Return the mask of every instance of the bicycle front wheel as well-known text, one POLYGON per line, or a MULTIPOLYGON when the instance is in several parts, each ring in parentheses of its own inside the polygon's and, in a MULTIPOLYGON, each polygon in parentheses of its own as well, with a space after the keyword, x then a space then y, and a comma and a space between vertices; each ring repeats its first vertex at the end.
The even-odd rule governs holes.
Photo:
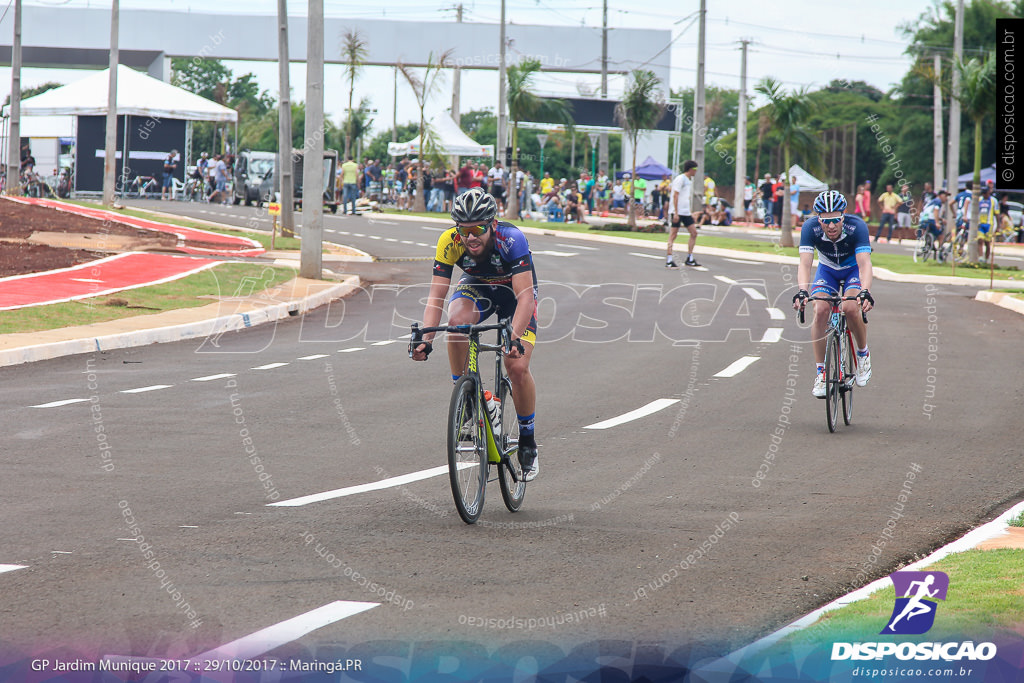
POLYGON ((931 253, 932 248, 931 235, 926 229, 918 240, 913 253, 913 258, 914 262, 922 262, 927 261, 931 253))
POLYGON ((458 513, 465 523, 472 524, 478 520, 483 507, 488 468, 486 441, 483 422, 484 416, 481 410, 475 378, 464 375, 455 386, 450 405, 448 432, 448 459, 451 488, 458 513))
POLYGON ((829 331, 826 341, 825 364, 826 393, 825 397, 827 424, 830 432, 835 432, 838 418, 838 410, 840 399, 840 353, 838 337, 834 329, 829 331))
POLYGON ((517 413, 514 407, 510 381, 503 376, 499 391, 501 421, 500 449, 506 456, 507 460, 498 466, 500 490, 507 509, 512 512, 518 512, 525 497, 526 485, 518 455, 519 427, 517 413))
POLYGON ((853 414, 853 394, 856 383, 855 381, 856 367, 854 345, 851 333, 847 330, 843 353, 843 376, 842 401, 844 424, 851 425, 853 414))

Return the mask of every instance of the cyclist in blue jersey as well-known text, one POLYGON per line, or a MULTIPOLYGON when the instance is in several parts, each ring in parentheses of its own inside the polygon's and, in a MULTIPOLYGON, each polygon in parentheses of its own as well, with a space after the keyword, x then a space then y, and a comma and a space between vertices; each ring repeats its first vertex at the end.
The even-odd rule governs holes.
MULTIPOLYGON (((524 234, 514 225, 496 220, 497 205, 494 197, 478 187, 455 197, 450 215, 457 225, 441 234, 437 246, 432 278, 423 320, 423 327, 436 327, 441 320, 444 301, 448 294, 454 268, 457 264, 464 272, 448 302, 448 325, 475 325, 496 312, 499 319, 508 317, 512 319, 513 348, 504 361, 510 382, 519 424, 519 458, 526 482, 535 479, 539 470, 535 432, 536 387, 529 365, 536 338, 537 279, 528 242, 524 234)), ((455 382, 465 372, 468 358, 468 339, 463 335, 448 334, 447 341, 450 368, 455 382)), ((427 333, 412 355, 414 360, 425 361, 432 349, 433 333, 427 333)))
POLYGON ((966 184, 965 189, 956 194, 950 201, 950 207, 955 211, 956 227, 961 228, 969 229, 973 182, 969 180, 966 184))
POLYGON ((940 189, 937 195, 927 200, 922 207, 919 225, 919 230, 923 231, 928 230, 936 239, 937 248, 941 249, 945 238, 944 223, 944 212, 945 204, 948 198, 948 192, 944 189, 940 189))
MULTIPOLYGON (((799 291, 793 298, 794 309, 802 309, 807 298, 816 294, 858 296, 858 301, 844 301, 842 306, 857 347, 858 358, 856 380, 858 386, 866 385, 871 376, 871 361, 867 345, 867 330, 859 312, 871 311, 874 301, 869 291, 872 280, 870 235, 867 225, 860 217, 844 214, 847 203, 843 195, 833 189, 818 194, 813 205, 814 215, 803 224, 799 249, 800 255, 798 274, 799 291), (819 264, 812 283, 811 272, 815 250, 818 254, 819 264), (845 291, 840 293, 840 280, 845 283, 845 291)), ((812 329, 816 371, 812 394, 819 399, 827 395, 824 371, 825 347, 825 334, 829 320, 830 305, 823 301, 815 301, 812 329)))

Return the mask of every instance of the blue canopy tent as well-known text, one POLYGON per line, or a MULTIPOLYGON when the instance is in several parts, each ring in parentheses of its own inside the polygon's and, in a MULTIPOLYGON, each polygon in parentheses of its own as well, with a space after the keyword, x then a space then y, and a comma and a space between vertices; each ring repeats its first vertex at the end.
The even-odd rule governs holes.
MULTIPOLYGON (((674 175, 671 169, 658 162, 653 157, 649 156, 636 168, 638 177, 648 180, 659 180, 666 176, 672 177, 674 175)), ((616 172, 616 178, 622 178, 631 173, 631 169, 616 172)))
MULTIPOLYGON (((980 174, 981 183, 986 184, 989 180, 996 181, 996 165, 994 163, 989 167, 982 168, 980 174)), ((961 189, 965 187, 967 182, 973 182, 974 174, 972 170, 971 172, 958 176, 958 189, 961 189)), ((996 190, 1001 189, 997 187, 996 190)))

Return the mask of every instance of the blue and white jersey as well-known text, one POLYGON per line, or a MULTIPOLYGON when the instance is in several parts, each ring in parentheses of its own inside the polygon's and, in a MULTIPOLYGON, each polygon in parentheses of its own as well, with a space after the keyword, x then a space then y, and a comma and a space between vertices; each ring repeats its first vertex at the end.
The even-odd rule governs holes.
POLYGON ((936 214, 934 210, 939 209, 938 217, 942 216, 943 203, 940 197, 933 197, 926 202, 923 206, 920 218, 921 222, 930 221, 934 222, 936 214))
POLYGON ((972 194, 969 190, 964 190, 955 195, 954 200, 956 208, 956 219, 965 220, 969 219, 969 215, 971 203, 972 194))
POLYGON ((845 213, 842 232, 835 242, 827 238, 817 216, 808 219, 802 226, 799 250, 800 254, 818 252, 820 266, 825 266, 835 270, 842 270, 856 266, 856 253, 871 253, 870 235, 867 225, 860 217, 845 213))

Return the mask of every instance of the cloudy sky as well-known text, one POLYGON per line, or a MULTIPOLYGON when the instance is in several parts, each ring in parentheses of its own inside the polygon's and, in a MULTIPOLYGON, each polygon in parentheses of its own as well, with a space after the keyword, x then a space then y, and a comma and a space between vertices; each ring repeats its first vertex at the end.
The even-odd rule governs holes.
MULTIPOLYGON (((834 78, 865 81, 884 91, 898 83, 911 63, 903 54, 908 42, 898 26, 914 22, 933 6, 930 0, 839 2, 832 0, 791 0, 783 5, 757 0, 708 0, 706 83, 727 88, 739 88, 740 59, 739 40, 749 39, 748 88, 763 76, 772 76, 788 87, 820 87, 834 78)), ((671 85, 674 89, 695 86, 699 1, 609 0, 609 27, 672 29, 671 85)), ((541 25, 578 26, 600 42, 601 8, 597 0, 508 0, 506 12, 508 22, 541 25)), ((327 17, 454 21, 456 0, 386 0, 376 3, 324 0, 327 17)), ((221 0, 216 3, 192 0, 122 0, 121 8, 151 8, 198 13, 206 11, 276 14, 276 0, 221 0)), ((356 100, 367 96, 378 111, 374 132, 390 128, 394 104, 392 70, 385 67, 367 67, 356 82, 356 100)), ((495 107, 497 99, 497 72, 469 71, 462 77, 462 110, 495 107)), ((542 73, 536 81, 537 90, 545 94, 572 95, 582 86, 596 87, 600 78, 572 74, 542 73)), ((347 106, 347 83, 343 83, 341 66, 327 65, 325 110, 337 122, 347 106)), ((464 0, 464 22, 497 23, 500 16, 500 0, 464 0)), ((276 63, 227 62, 237 75, 251 70, 264 88, 277 97, 276 63)), ((24 88, 50 80, 69 82, 83 77, 82 71, 26 68, 23 72, 24 88)), ((399 82, 397 103, 399 124, 413 120, 416 106, 408 86, 399 82)), ((110 7, 110 0, 25 0, 25 4, 79 7, 110 7)), ((305 89, 305 68, 294 64, 291 70, 293 97, 303 99, 305 89)), ((428 109, 428 115, 450 107, 450 84, 428 109)), ((0 98, 10 92, 10 68, 0 69, 0 98)), ((305 15, 307 3, 289 1, 292 16, 305 15)), ((610 96, 621 93, 623 78, 611 77, 610 96)), ((10 31, 11 12, 0 21, 0 31, 10 31)))

